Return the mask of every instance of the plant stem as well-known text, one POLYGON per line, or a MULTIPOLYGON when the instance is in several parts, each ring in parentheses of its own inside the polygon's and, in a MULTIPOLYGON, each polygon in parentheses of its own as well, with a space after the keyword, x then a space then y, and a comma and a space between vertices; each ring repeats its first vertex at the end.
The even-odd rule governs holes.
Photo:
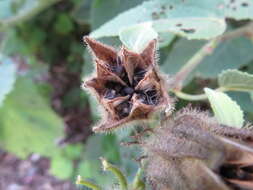
POLYGON ((95 184, 92 183, 88 181, 82 179, 81 176, 78 176, 76 182, 77 185, 82 185, 92 189, 93 190, 102 190, 100 187, 95 184))
POLYGON ((173 89, 175 89, 179 90, 182 88, 182 84, 183 82, 187 77, 201 62, 206 56, 211 54, 212 52, 217 46, 220 42, 220 40, 219 38, 215 38, 202 47, 186 64, 182 67, 178 73, 174 76, 172 84, 173 84, 173 89))
MULTIPOLYGON (((207 98, 206 94, 202 94, 194 95, 185 93, 181 91, 175 90, 173 90, 173 94, 174 92, 176 96, 182 99, 190 101, 196 101, 203 100, 207 99, 207 98)), ((221 92, 225 92, 231 90, 229 89, 228 89, 220 87, 220 88, 215 89, 215 91, 221 92)))
MULTIPOLYGON (((204 93, 202 94, 194 95, 185 93, 179 90, 174 89, 174 90, 171 91, 178 97, 185 100, 194 101, 204 100, 207 99, 206 93, 205 95, 204 93)), ((232 88, 224 87, 220 87, 216 89, 215 90, 215 91, 222 92, 232 91, 245 92, 250 92, 248 93, 252 92, 250 90, 246 90, 242 88, 232 88)))
POLYGON ((207 98, 206 94, 202 94, 196 95, 188 94, 181 91, 173 91, 176 96, 180 98, 185 100, 194 101, 205 100, 207 98))
POLYGON ((145 184, 141 179, 142 170, 143 169, 139 168, 135 177, 132 185, 133 189, 134 190, 145 190, 145 184))
POLYGON ((15 26, 25 21, 30 19, 45 9, 62 0, 44 0, 42 1, 37 1, 37 6, 36 6, 28 11, 24 11, 18 14, 7 19, 0 20, 0 31, 6 30, 7 28, 15 26))
POLYGON ((251 22, 251 23, 233 31, 229 32, 226 33, 210 41, 206 44, 189 60, 180 70, 174 77, 172 82, 170 83, 174 86, 171 87, 176 91, 180 91, 182 88, 184 80, 188 77, 188 76, 202 61, 206 56, 210 55, 219 44, 224 41, 227 40, 242 36, 247 36, 252 37, 253 33, 253 22, 251 22))
POLYGON ((116 167, 111 164, 104 159, 105 158, 100 158, 104 169, 105 170, 111 171, 117 178, 119 182, 121 190, 127 190, 128 188, 128 184, 126 179, 122 172, 116 167))

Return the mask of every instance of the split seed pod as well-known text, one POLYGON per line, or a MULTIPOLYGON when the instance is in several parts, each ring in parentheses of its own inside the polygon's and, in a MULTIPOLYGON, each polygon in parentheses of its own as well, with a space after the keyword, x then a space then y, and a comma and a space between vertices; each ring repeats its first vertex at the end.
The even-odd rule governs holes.
POLYGON ((209 117, 206 113, 199 112, 195 110, 187 108, 177 114, 172 118, 167 119, 162 126, 157 128, 152 136, 143 142, 143 146, 146 151, 148 162, 146 170, 146 174, 149 181, 152 185, 154 190, 253 190, 253 133, 252 129, 243 128, 241 129, 219 125, 214 119, 209 117))
POLYGON ((88 80, 84 82, 84 87, 89 88, 96 96, 99 102, 103 107, 106 113, 104 118, 100 124, 92 129, 93 131, 98 132, 110 131, 120 126, 133 121, 142 120, 147 120, 152 113, 171 103, 171 101, 165 88, 164 81, 161 76, 157 71, 157 67, 155 59, 156 51, 156 40, 152 40, 144 49, 141 53, 136 53, 127 49, 128 48, 123 47, 117 52, 114 48, 104 45, 86 36, 84 39, 93 54, 93 59, 96 66, 96 70, 93 76, 88 80))

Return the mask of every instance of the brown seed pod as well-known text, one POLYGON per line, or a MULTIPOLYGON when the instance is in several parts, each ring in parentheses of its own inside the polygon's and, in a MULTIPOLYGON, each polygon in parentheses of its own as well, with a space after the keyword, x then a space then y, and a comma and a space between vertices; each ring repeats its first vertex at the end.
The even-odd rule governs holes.
POLYGON ((215 120, 204 113, 188 108, 179 112, 172 118, 168 118, 161 127, 155 129, 154 134, 142 143, 147 155, 148 162, 146 172, 148 178, 153 187, 153 190, 253 190, 253 134, 252 129, 243 128, 239 129, 227 126, 221 126, 215 120))
POLYGON ((101 124, 92 129, 97 132, 109 131, 129 122, 139 120, 148 120, 151 114, 167 105, 171 104, 172 102, 168 95, 163 79, 157 71, 157 67, 155 59, 156 49, 156 40, 151 41, 143 51, 139 54, 122 47, 119 52, 111 47, 102 44, 88 37, 84 37, 84 40, 87 44, 93 54, 94 62, 96 65, 96 71, 92 77, 84 82, 84 86, 92 90, 105 110, 106 115, 101 124))

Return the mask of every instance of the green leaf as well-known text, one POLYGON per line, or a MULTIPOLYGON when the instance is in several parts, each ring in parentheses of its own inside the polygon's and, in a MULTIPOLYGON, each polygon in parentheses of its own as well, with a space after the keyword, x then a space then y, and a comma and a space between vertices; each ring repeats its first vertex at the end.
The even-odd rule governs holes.
POLYGON ((71 177, 73 173, 73 160, 78 158, 81 154, 82 147, 77 145, 73 146, 70 145, 63 148, 58 147, 56 143, 57 139, 62 136, 63 128, 64 125, 62 120, 54 112, 46 99, 38 93, 37 84, 35 85, 32 80, 27 77, 19 77, 16 82, 14 90, 9 94, 0 110, 0 145, 6 149, 6 150, 11 152, 22 158, 25 158, 32 153, 37 153, 52 159, 50 172, 57 177, 65 179, 71 177))
POLYGON ((63 122, 54 112, 51 108, 47 101, 43 98, 39 94, 34 83, 29 79, 25 77, 20 77, 16 82, 14 90, 9 94, 0 110, 0 142, 8 151, 12 152, 21 157, 24 158, 31 153, 35 152, 42 155, 51 157, 58 153, 58 148, 56 144, 56 140, 62 135, 63 122))
POLYGON ((161 48, 167 46, 175 39, 176 35, 173 34, 169 32, 161 32, 163 33, 159 33, 158 36, 158 42, 159 48, 161 48))
MULTIPOLYGON (((237 69, 244 65, 248 64, 253 58, 253 44, 247 39, 243 37, 232 39, 233 40, 226 41, 219 45, 211 55, 204 58, 200 65, 198 65, 192 73, 188 77, 184 84, 185 85, 195 76, 206 78, 215 78, 222 70, 233 69, 237 69)), ((162 67, 163 72, 170 74, 174 74, 178 72, 183 65, 207 42, 197 40, 191 41, 184 39, 179 39, 173 46, 170 52, 167 53, 168 55, 166 60, 162 63, 162 67)))
POLYGON ((240 128, 242 127, 244 122, 243 113, 239 105, 234 101, 227 95, 224 93, 215 91, 211 89, 207 88, 204 89, 204 90, 210 102, 212 109, 217 120, 222 124, 235 127, 240 128))
POLYGON ((157 38, 158 36, 158 35, 154 29, 152 28, 151 23, 144 23, 146 24, 142 24, 129 27, 125 28, 120 31, 119 36, 120 39, 126 47, 138 53, 140 53, 147 45, 150 41, 157 38))
POLYGON ((109 0, 103 1, 105 0, 95 0, 91 2, 93 3, 92 4, 90 12, 90 17, 91 29, 93 30, 97 28, 106 22, 122 12, 135 6, 139 4, 145 0, 132 0, 128 1, 124 0, 109 0), (109 11, 104 11, 106 10, 111 10, 109 11))
POLYGON ((241 92, 237 91, 230 91, 226 93, 232 98, 232 99, 238 103, 244 112, 248 112, 252 113, 253 111, 253 102, 250 97, 250 93, 241 92))
POLYGON ((253 17, 253 4, 252 0, 237 0, 233 1, 229 0, 224 0, 224 3, 221 3, 219 7, 223 9, 224 9, 225 16, 228 17, 233 18, 237 20, 246 19, 252 19, 253 17))
POLYGON ((88 179, 92 179, 96 180, 97 183, 103 185, 104 187, 114 182, 114 178, 113 177, 110 173, 106 175, 102 175, 100 171, 101 171, 101 163, 99 159, 99 157, 105 157, 111 162, 115 164, 119 164, 120 162, 119 147, 119 143, 116 138, 116 136, 111 134, 107 135, 101 135, 97 134, 99 135, 89 137, 88 141, 86 142, 84 155, 84 162, 82 162, 78 171, 78 175, 79 173, 83 178, 88 179))
POLYGON ((76 4, 72 12, 71 13, 71 14, 75 21, 76 21, 81 24, 89 24, 90 20, 90 9, 92 1, 85 1, 81 0, 80 2, 76 3, 76 4))
POLYGON ((51 162, 50 173, 55 176, 62 179, 68 179, 71 177, 73 177, 74 171, 74 162, 75 164, 76 160, 80 160, 83 157, 82 152, 83 148, 83 144, 77 144, 73 145, 67 145, 62 148, 59 147, 57 151, 56 149, 55 155, 51 158, 51 162))
POLYGON ((153 27, 156 31, 161 32, 171 32, 187 38, 190 39, 210 39, 215 37, 221 34, 225 31, 226 27, 226 24, 224 20, 220 18, 212 17, 193 17, 193 19, 191 16, 184 18, 177 18, 165 19, 154 21, 153 22, 153 27))
POLYGON ((71 32, 72 30, 73 32, 74 26, 73 22, 67 13, 62 13, 58 15, 56 21, 54 25, 54 29, 57 33, 65 35, 71 32))
POLYGON ((64 179, 69 179, 73 173, 73 164, 72 160, 68 159, 63 156, 59 154, 59 155, 53 157, 53 159, 51 161, 50 173, 59 178, 64 179))
POLYGON ((221 73, 218 78, 218 82, 220 87, 230 90, 243 91, 253 91, 253 75, 245 72, 243 72, 236 70, 226 70, 221 73))
POLYGON ((15 65, 10 58, 3 57, 0 53, 0 108, 6 96, 13 88, 16 78, 16 67, 15 65))
POLYGON ((164 0, 158 0, 154 1, 147 1, 140 5, 126 11, 122 13, 96 30, 91 33, 91 36, 97 38, 105 36, 117 36, 122 28, 127 27, 138 24, 147 22, 151 22, 154 29, 158 32, 171 32, 182 35, 190 39, 196 38, 199 39, 208 39, 221 34, 224 32, 226 25, 224 21, 224 18, 220 16, 221 14, 217 8, 219 1, 199 1, 197 2, 192 0, 188 1, 182 1, 178 2, 177 0, 170 1, 164 0))

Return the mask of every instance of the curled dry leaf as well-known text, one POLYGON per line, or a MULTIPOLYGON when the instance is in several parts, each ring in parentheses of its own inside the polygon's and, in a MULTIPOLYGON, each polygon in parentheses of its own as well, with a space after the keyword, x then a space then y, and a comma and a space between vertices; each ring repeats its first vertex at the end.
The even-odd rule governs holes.
POLYGON ((91 89, 97 97, 99 102, 104 108, 106 112, 106 115, 102 122, 97 126, 92 129, 97 132, 109 131, 129 122, 139 120, 145 120, 149 118, 152 113, 165 106, 172 103, 165 88, 164 81, 161 76, 157 71, 157 67, 155 59, 156 51, 156 39, 152 40, 141 53, 136 53, 123 47, 118 52, 113 48, 102 44, 88 37, 84 37, 84 40, 87 44, 93 54, 94 62, 96 66, 96 70, 92 78, 84 82, 84 87, 91 89))

